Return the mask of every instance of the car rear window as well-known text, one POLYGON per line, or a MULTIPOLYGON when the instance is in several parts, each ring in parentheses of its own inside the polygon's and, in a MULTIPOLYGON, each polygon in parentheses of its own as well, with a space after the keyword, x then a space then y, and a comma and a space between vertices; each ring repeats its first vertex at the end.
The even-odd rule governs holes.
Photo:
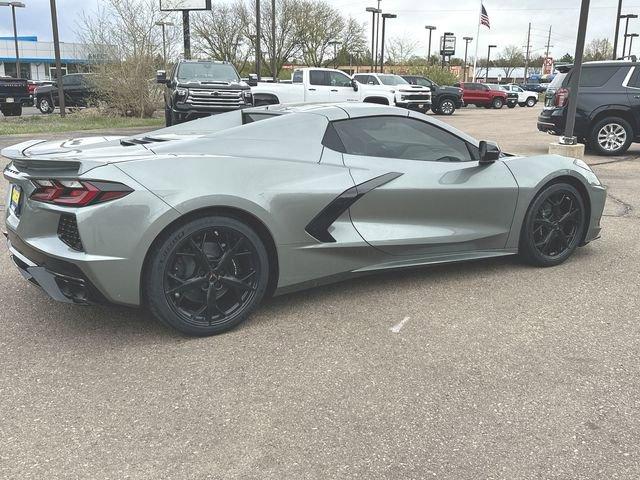
POLYGON ((583 68, 580 79, 580 86, 585 87, 598 87, 602 86, 609 81, 614 74, 618 71, 619 66, 611 66, 609 67, 583 68))
POLYGON ((567 78, 568 72, 564 72, 566 73, 557 73, 551 82, 549 83, 548 88, 551 89, 556 89, 560 88, 563 84, 565 79, 567 78))

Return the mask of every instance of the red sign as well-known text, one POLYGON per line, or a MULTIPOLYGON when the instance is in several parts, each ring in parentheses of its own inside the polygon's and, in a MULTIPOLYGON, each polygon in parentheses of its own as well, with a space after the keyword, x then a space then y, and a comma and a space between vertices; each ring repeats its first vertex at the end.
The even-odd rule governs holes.
POLYGON ((545 75, 549 75, 553 73, 553 70, 554 62, 552 57, 547 57, 544 59, 543 68, 543 72, 541 72, 545 75))

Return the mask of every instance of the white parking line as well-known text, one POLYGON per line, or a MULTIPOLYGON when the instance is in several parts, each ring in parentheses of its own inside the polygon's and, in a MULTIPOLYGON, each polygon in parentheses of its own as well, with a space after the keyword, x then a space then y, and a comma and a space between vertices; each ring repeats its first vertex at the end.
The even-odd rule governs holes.
POLYGON ((400 331, 408 320, 411 318, 407 316, 401 321, 397 324, 390 328, 390 331, 394 333, 399 333, 400 331))

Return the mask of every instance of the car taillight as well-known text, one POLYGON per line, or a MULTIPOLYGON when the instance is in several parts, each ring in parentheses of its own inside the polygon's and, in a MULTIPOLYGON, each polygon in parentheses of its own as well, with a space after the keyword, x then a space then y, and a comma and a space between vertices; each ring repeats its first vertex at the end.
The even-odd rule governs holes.
POLYGON ((59 179, 58 179, 38 179, 33 181, 36 188, 30 197, 32 200, 66 206, 82 207, 99 203, 102 203, 124 197, 133 191, 130 187, 120 183, 112 182, 59 179))
POLYGON ((555 100, 554 102, 556 107, 563 107, 565 104, 568 98, 569 94, 569 89, 565 88, 561 88, 556 91, 555 96, 555 100))

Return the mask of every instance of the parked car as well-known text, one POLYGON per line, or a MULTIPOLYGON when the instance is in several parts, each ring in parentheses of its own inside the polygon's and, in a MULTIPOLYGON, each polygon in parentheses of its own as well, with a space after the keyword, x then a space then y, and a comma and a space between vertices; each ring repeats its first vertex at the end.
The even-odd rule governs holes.
POLYGON ((17 79, 10 77, 0 77, 0 111, 5 116, 21 116, 23 105, 29 105, 30 101, 28 82, 26 79, 17 79))
POLYGON ((523 83, 519 85, 523 90, 527 91, 531 91, 539 93, 543 93, 547 90, 548 84, 534 83, 523 83))
POLYGON ((531 107, 535 106, 538 100, 538 96, 535 92, 527 91, 523 90, 520 86, 513 84, 489 84, 493 88, 497 88, 505 91, 510 94, 509 98, 517 98, 517 104, 522 107, 531 107))
MULTIPOLYGON (((618 155, 624 153, 633 142, 640 142, 640 63, 625 61, 609 61, 607 62, 587 62, 583 64, 577 101, 577 108, 574 135, 600 155, 618 155)), ((538 130, 557 135, 563 134, 566 123, 566 110, 569 93, 569 82, 574 72, 572 65, 557 67, 558 73, 550 84, 545 96, 545 105, 537 121, 538 130)))
POLYGON ((413 85, 420 85, 429 88, 432 93, 432 104, 431 109, 435 114, 452 115, 456 109, 464 105, 463 96, 463 91, 460 87, 445 86, 441 86, 426 77, 417 75, 402 75, 404 79, 413 85))
POLYGON ((35 106, 35 91, 37 87, 54 84, 50 81, 40 80, 28 80, 28 90, 30 98, 29 105, 35 106))
MULTIPOLYGON (((466 82, 462 83, 458 83, 454 86, 462 88, 463 92, 463 100, 466 105, 471 104, 488 108, 500 109, 507 103, 508 97, 507 92, 500 90, 496 90, 491 88, 485 84, 470 82, 466 82)), ((511 103, 515 105, 512 99, 511 103)))
POLYGON ((187 334, 202 336, 223 332, 244 321, 268 294, 280 294, 375 271, 518 254, 529 264, 548 267, 563 263, 578 247, 598 238, 607 191, 584 161, 553 155, 515 157, 422 113, 373 104, 348 102, 337 104, 275 105, 230 112, 138 135, 121 138, 101 137, 51 141, 31 140, 1 150, 10 163, 3 173, 10 183, 5 218, 9 253, 22 275, 57 300, 79 304, 102 302, 148 307, 159 320, 187 334))
MULTIPOLYGON (((63 90, 65 103, 65 107, 86 107, 96 104, 98 94, 94 79, 96 74, 86 73, 76 73, 62 76, 61 79, 63 90)), ((58 85, 56 80, 48 85, 37 86, 34 92, 35 98, 35 106, 43 113, 48 114, 53 112, 55 107, 59 106, 58 85)))
POLYGON ((424 86, 411 84, 399 75, 379 73, 358 73, 352 76, 362 86, 363 94, 374 94, 380 91, 386 91, 394 95, 394 102, 396 106, 404 108, 426 112, 432 107, 432 97, 431 88, 424 86))
POLYGON ((253 106, 253 98, 250 86, 241 79, 233 64, 226 62, 207 60, 179 60, 172 68, 168 74, 163 70, 157 71, 157 82, 165 86, 164 91, 165 125, 169 126, 197 118, 253 106))
POLYGON ((361 77, 357 78, 351 78, 340 70, 323 68, 300 68, 293 72, 292 83, 288 84, 274 83, 260 83, 252 88, 256 105, 264 105, 284 103, 325 102, 361 102, 400 106, 418 110, 427 110, 431 104, 431 91, 423 87, 415 87, 410 85, 400 77, 396 76, 385 77, 383 81, 394 84, 390 85, 383 84, 381 80, 376 77, 371 79, 361 77), (360 82, 367 81, 366 85, 360 82))
POLYGON ((507 99, 506 103, 509 108, 514 108, 518 103, 518 93, 512 91, 504 85, 498 84, 484 84, 492 89, 498 91, 504 91, 507 95, 507 99))

